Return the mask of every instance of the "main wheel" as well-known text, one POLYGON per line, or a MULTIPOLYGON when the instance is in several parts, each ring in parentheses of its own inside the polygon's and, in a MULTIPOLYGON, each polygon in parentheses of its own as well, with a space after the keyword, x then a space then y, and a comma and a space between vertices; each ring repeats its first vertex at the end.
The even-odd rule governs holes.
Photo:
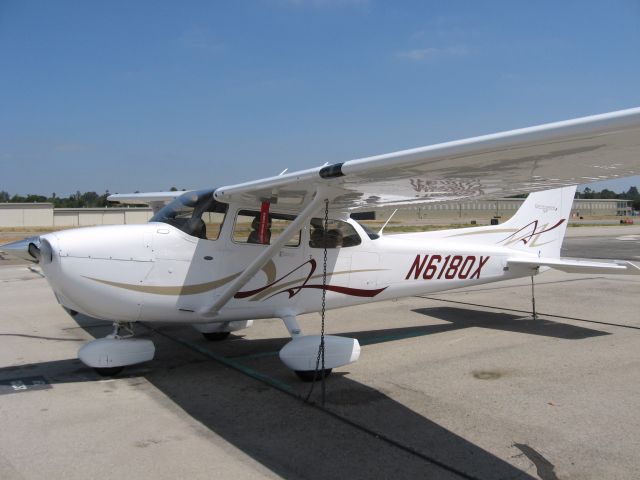
MULTIPOLYGON (((316 371, 312 370, 306 371, 295 371, 296 375, 304 382, 312 382, 315 376, 316 381, 320 381, 322 379, 322 375, 323 371, 321 370, 316 371)), ((333 370, 331 369, 324 369, 324 377, 327 378, 333 370)))
POLYGON ((109 377, 114 376, 120 373, 124 368, 123 366, 120 366, 116 367, 94 367, 94 370, 100 375, 105 377, 109 377))
POLYGON ((203 333, 204 338, 208 340, 209 341, 218 341, 225 340, 230 334, 230 332, 213 332, 207 333, 203 332, 202 335, 203 333))

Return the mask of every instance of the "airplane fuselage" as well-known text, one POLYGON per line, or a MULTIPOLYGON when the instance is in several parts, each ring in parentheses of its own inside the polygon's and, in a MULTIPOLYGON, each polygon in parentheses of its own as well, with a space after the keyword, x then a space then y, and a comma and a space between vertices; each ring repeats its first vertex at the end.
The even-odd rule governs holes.
MULTIPOLYGON (((320 310, 323 284, 324 249, 310 247, 308 227, 303 229, 299 246, 283 248, 236 294, 214 318, 199 314, 200 308, 217 297, 266 246, 234 242, 224 227, 216 241, 193 237, 170 225, 153 222, 142 225, 107 226, 68 230, 42 236, 42 242, 50 246, 51 256, 41 259, 42 268, 60 303, 64 306, 96 318, 112 321, 146 321, 192 323, 279 317, 284 313, 296 315, 320 310)), ((530 275, 531 271, 507 269, 507 261, 514 251, 503 246, 477 245, 470 241, 451 241, 444 231, 421 234, 400 234, 371 239, 356 221, 348 220, 362 238, 358 246, 327 249, 326 307, 330 309, 414 295, 424 294, 530 275)))

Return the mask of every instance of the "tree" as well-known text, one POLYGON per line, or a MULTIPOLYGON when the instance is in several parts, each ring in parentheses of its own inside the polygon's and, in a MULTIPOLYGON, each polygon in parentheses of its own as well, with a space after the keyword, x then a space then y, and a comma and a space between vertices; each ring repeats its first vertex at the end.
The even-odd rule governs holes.
POLYGON ((109 190, 107 189, 104 194, 101 195, 98 199, 97 206, 102 207, 106 207, 108 206, 108 202, 107 198, 110 194, 109 190))
POLYGON ((47 201, 47 199, 45 196, 32 194, 28 194, 26 198, 25 197, 25 202, 32 203, 42 203, 47 201))
POLYGON ((92 191, 88 192, 86 192, 80 195, 82 202, 85 207, 88 207, 93 208, 98 206, 99 200, 99 196, 96 192, 92 191))
POLYGON ((581 198, 586 199, 590 199, 594 198, 594 192, 591 188, 587 187, 586 187, 583 192, 581 196, 581 198))
POLYGON ((603 189, 598 195, 598 196, 594 198, 609 199, 614 199, 618 198, 618 195, 614 192, 610 190, 606 189, 603 189))
POLYGON ((1 191, 0 192, 0 202, 9 202, 10 200, 10 196, 8 192, 3 190, 1 191))

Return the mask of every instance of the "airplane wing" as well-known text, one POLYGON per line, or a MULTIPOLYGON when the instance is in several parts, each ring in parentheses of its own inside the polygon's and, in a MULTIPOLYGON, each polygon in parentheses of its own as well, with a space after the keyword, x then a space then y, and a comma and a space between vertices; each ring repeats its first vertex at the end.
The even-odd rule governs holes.
POLYGON ((320 185, 328 186, 332 209, 355 210, 465 199, 505 196, 640 174, 640 107, 614 112, 444 143, 328 165, 245 183, 218 188, 214 194, 217 200, 255 204, 265 200, 295 209, 301 206, 320 185))
POLYGON ((558 258, 515 258, 506 260, 509 267, 519 267, 533 269, 540 267, 548 267, 569 273, 623 274, 640 275, 640 267, 630 262, 625 261, 609 262, 597 262, 585 260, 558 258))
POLYGON ((170 191, 168 192, 152 192, 140 193, 118 194, 113 194, 107 197, 108 201, 126 204, 143 205, 149 205, 155 213, 165 205, 177 197, 187 192, 184 191, 170 191))

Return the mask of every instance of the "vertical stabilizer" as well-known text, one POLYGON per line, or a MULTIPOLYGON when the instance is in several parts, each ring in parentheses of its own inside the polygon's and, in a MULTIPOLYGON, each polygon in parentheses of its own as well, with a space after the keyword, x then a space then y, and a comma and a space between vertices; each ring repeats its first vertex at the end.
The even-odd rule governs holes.
POLYGON ((540 257, 559 258, 561 246, 566 230, 577 186, 571 186, 531 193, 513 217, 503 224, 502 227, 511 230, 500 243, 506 247, 533 253, 540 257))
POLYGON ((469 242, 475 245, 490 245, 506 247, 521 252, 538 257, 551 258, 559 258, 562 243, 572 207, 576 186, 571 186, 532 193, 525 200, 514 216, 501 225, 497 225, 459 229, 405 234, 401 237, 409 239, 429 239, 442 238, 458 242, 469 242))

